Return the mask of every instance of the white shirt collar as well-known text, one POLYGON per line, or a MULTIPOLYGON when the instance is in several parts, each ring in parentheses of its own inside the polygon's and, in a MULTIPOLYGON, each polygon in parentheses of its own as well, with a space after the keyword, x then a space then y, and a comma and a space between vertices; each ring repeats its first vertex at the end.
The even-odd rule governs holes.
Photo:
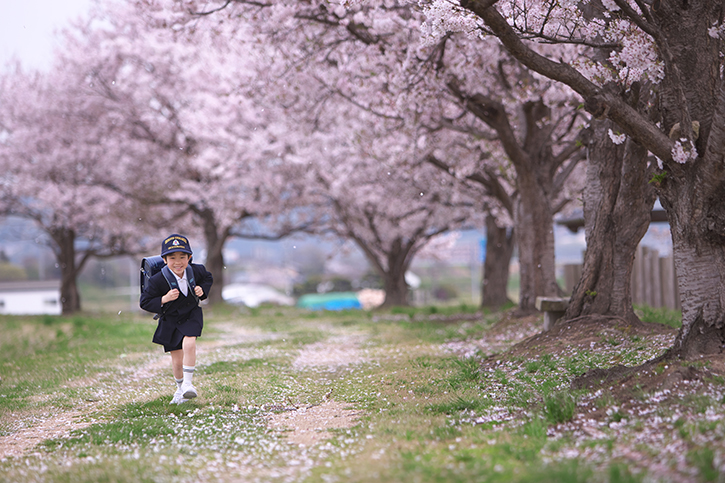
POLYGON ((188 281, 186 275, 186 270, 185 270, 182 277, 180 277, 175 273, 172 270, 172 273, 175 277, 177 280, 177 284, 178 282, 179 290, 184 294, 182 295, 187 296, 188 292, 188 281))

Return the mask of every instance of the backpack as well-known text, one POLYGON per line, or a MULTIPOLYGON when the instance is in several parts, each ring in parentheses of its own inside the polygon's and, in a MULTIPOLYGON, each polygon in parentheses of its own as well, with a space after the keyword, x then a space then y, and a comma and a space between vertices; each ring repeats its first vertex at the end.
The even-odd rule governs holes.
MULTIPOLYGON (((140 292, 143 293, 148 286, 149 281, 151 277, 159 272, 162 272, 171 289, 178 289, 178 283, 176 278, 166 264, 161 256, 146 257, 142 259, 140 271, 140 292)), ((198 302, 198 298, 194 290, 196 286, 193 271, 190 264, 186 269, 186 275, 188 282, 190 292, 198 302)), ((167 304, 161 313, 156 315, 153 319, 157 319, 162 316, 171 304, 167 304)))

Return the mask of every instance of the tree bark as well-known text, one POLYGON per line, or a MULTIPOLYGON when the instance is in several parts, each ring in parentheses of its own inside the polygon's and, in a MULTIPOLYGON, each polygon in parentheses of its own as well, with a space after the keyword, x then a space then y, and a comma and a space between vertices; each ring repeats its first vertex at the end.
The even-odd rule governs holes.
POLYGON ((222 292, 225 285, 225 266, 223 254, 223 249, 225 244, 229 237, 229 230, 220 230, 210 209, 199 215, 200 219, 202 220, 207 251, 205 266, 214 278, 214 282, 208 295, 209 304, 217 304, 223 302, 222 292))
POLYGON ((693 140, 699 157, 682 164, 667 160, 662 182, 658 184, 660 199, 670 222, 675 263, 682 302, 683 325, 670 353, 688 359, 722 352, 725 341, 725 195, 725 88, 722 77, 721 40, 709 36, 709 27, 722 22, 722 3, 710 1, 698 2, 664 2, 652 15, 666 42, 662 53, 666 66, 660 97, 664 131, 675 141, 682 138, 693 140), (693 122, 699 123, 697 131, 693 122))
POLYGON ((613 122, 607 120, 595 121, 591 124, 593 135, 588 148, 587 182, 584 194, 584 210, 586 241, 586 250, 581 278, 574 289, 565 315, 566 319, 595 314, 617 316, 634 323, 638 321, 632 306, 631 277, 636 248, 647 230, 650 222, 650 213, 656 198, 653 187, 648 184, 649 172, 646 161, 647 150, 631 141, 621 145, 614 145, 608 135, 609 129, 618 132, 613 122))
MULTIPOLYGON (((674 258, 681 298, 683 324, 672 350, 671 354, 687 359, 697 358, 703 355, 722 353, 725 343, 725 236, 725 181, 721 181, 719 189, 714 189, 708 182, 702 182, 703 177, 715 173, 714 169, 704 170, 695 168, 690 170, 688 183, 664 180, 661 192, 661 201, 668 215, 672 234, 674 258)), ((725 154, 722 145, 717 148, 723 151, 719 159, 725 154)))
POLYGON ((76 254, 75 247, 76 235, 74 230, 65 228, 48 230, 55 245, 54 249, 55 255, 61 270, 61 290, 60 297, 61 299, 62 315, 71 315, 81 310, 81 301, 77 283, 77 277, 81 267, 76 267, 76 254))
MULTIPOLYGON (((536 311, 535 302, 537 296, 558 296, 561 291, 556 282, 553 218, 555 212, 553 204, 558 194, 554 188, 557 171, 566 160, 554 155, 552 148, 552 111, 542 100, 525 102, 521 107, 524 121, 524 140, 519 140, 505 107, 499 101, 480 94, 471 95, 462 91, 456 83, 450 82, 447 88, 461 100, 466 109, 496 131, 502 146, 515 169, 517 195, 514 199, 513 216, 519 255, 520 272, 519 310, 523 315, 536 311)), ((575 160, 576 152, 571 152, 571 159, 575 160)))
POLYGON ((387 270, 380 270, 379 264, 375 264, 384 282, 385 300, 382 307, 387 308, 395 306, 409 306, 409 288, 405 278, 410 263, 409 259, 410 249, 404 244, 400 238, 396 238, 387 254, 387 270))
POLYGON ((723 351, 725 340, 725 206, 725 92, 723 88, 721 48, 722 40, 710 32, 711 27, 722 25, 722 2, 710 1, 696 2, 638 2, 645 11, 643 16, 633 10, 622 10, 622 15, 630 18, 644 28, 656 44, 656 50, 664 66, 664 77, 657 88, 657 108, 662 118, 656 123, 628 102, 627 93, 613 85, 597 86, 570 65, 549 59, 530 49, 491 3, 466 1, 461 4, 479 15, 513 55, 533 71, 570 86, 583 97, 586 109, 597 117, 607 117, 618 124, 622 130, 659 158, 663 166, 656 189, 669 220, 684 323, 669 355, 689 359, 723 351), (673 153, 678 146, 688 146, 694 142, 697 158, 675 160, 673 153))
POLYGON ((382 305, 383 308, 388 308, 396 306, 409 306, 409 288, 405 280, 405 276, 396 271, 387 271, 383 276, 385 295, 385 299, 382 305))
POLYGON ((400 238, 396 238, 391 244, 390 248, 386 252, 386 266, 384 266, 382 261, 377 258, 375 250, 372 250, 360 237, 350 236, 363 252, 371 265, 382 278, 385 292, 385 299, 381 307, 386 308, 397 306, 409 306, 409 287, 405 279, 405 275, 410 265, 412 259, 411 254, 411 246, 403 242, 400 238))
POLYGON ((520 274, 519 310, 525 313, 535 312, 536 296, 557 296, 561 293, 556 281, 553 212, 548 198, 542 189, 542 185, 535 181, 532 173, 518 172, 517 186, 520 192, 520 198, 516 201, 515 216, 515 227, 517 240, 520 274))
POLYGON ((511 303, 507 293, 510 263, 515 243, 513 230, 505 227, 499 227, 496 223, 495 217, 489 214, 486 218, 486 247, 482 278, 481 295, 481 307, 495 309, 511 303))

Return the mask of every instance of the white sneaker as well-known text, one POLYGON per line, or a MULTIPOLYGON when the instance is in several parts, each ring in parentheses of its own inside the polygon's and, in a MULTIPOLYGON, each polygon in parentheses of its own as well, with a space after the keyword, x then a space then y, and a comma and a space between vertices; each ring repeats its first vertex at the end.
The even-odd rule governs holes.
POLYGON ((182 388, 178 388, 174 395, 172 400, 169 404, 181 404, 187 401, 188 401, 188 399, 183 397, 183 393, 181 389, 182 388))
POLYGON ((191 384, 190 383, 188 384, 182 384, 180 391, 181 391, 182 395, 182 397, 188 400, 197 397, 197 391, 195 387, 191 384))

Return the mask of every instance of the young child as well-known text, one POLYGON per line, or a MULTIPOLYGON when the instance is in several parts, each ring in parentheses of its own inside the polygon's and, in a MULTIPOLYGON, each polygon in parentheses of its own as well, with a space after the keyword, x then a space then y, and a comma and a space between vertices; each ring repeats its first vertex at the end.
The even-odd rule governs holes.
POLYGON ((177 282, 178 288, 172 288, 162 272, 153 275, 140 298, 140 308, 161 315, 152 341, 163 346, 166 352, 171 352, 172 369, 177 385, 177 390, 170 404, 180 404, 199 395, 192 382, 196 359, 196 338, 201 336, 203 325, 203 313, 198 301, 207 297, 213 282, 212 274, 207 271, 203 265, 191 263, 193 253, 187 238, 174 233, 162 241, 161 255, 177 282), (188 277, 193 274, 195 285, 193 293, 190 289, 188 277), (191 274, 187 272, 187 267, 191 267, 191 274))

